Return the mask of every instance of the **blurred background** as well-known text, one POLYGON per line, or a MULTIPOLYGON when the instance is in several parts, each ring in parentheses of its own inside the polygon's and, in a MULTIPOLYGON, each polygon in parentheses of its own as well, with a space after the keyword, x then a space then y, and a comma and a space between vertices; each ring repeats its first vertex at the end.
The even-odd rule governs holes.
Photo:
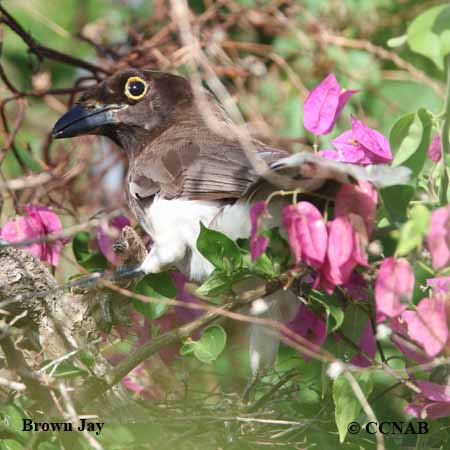
MULTIPOLYGON (((437 113, 441 107, 445 91, 443 72, 429 60, 411 51, 402 38, 409 23, 423 11, 443 2, 429 0, 191 0, 192 24, 213 68, 239 106, 254 135, 295 152, 305 144, 316 144, 322 149, 329 148, 331 139, 349 128, 351 111, 370 126, 387 135, 393 123, 404 114, 425 107, 437 113), (350 101, 332 134, 316 141, 303 128, 302 105, 308 91, 332 71, 343 88, 361 90, 350 101)), ((0 3, 34 40, 27 42, 9 27, 2 27, 0 103, 2 115, 1 147, 5 146, 9 131, 15 130, 14 145, 10 151, 3 149, 0 158, 2 179, 11 179, 48 170, 59 176, 31 189, 4 194, 0 224, 15 215, 23 204, 30 202, 50 205, 68 226, 125 206, 122 185, 127 165, 123 153, 110 142, 100 138, 84 137, 64 142, 52 142, 50 132, 55 121, 73 102, 82 88, 127 65, 187 74, 185 64, 189 49, 182 46, 167 2, 163 0, 4 0, 0 3), (40 46, 34 53, 28 49, 38 44, 90 63, 86 68, 62 57, 48 58, 40 46)), ((284 385, 270 402, 271 418, 296 421, 291 428, 276 423, 263 427, 257 422, 227 422, 226 417, 235 413, 233 409, 249 378, 245 330, 237 323, 228 325, 230 340, 225 353, 209 367, 192 359, 175 362, 178 387, 189 391, 191 401, 167 406, 171 411, 157 424, 143 424, 106 430, 102 438, 107 448, 233 448, 237 449, 270 448, 338 448, 337 436, 334 429, 330 394, 323 391, 320 377, 325 375, 318 361, 305 361, 291 349, 283 348, 275 373, 263 381, 260 388, 265 392, 294 367, 298 376, 284 385), (195 425, 183 419, 200 413, 195 425)), ((80 271, 68 244, 56 275, 61 282, 80 271)), ((376 413, 387 414, 392 409, 398 417, 403 406, 393 396, 388 406, 374 402, 376 413)), ((373 441, 355 438, 355 444, 344 448, 371 448, 373 441)))

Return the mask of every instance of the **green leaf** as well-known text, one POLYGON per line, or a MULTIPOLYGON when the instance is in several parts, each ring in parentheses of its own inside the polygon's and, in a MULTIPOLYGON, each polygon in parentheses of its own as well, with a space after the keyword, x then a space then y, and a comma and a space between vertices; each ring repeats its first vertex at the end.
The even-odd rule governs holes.
POLYGON ((450 30, 450 6, 446 6, 446 7, 440 10, 436 18, 433 23, 432 27, 432 31, 437 34, 439 35, 444 32, 448 30, 450 30))
POLYGON ((334 332, 342 326, 345 317, 341 302, 337 299, 335 295, 326 295, 321 292, 314 290, 311 295, 312 298, 319 303, 325 308, 327 315, 327 334, 334 332))
POLYGON ((395 158, 403 141, 408 134, 409 129, 415 118, 415 113, 408 113, 397 120, 390 130, 389 136, 389 140, 392 152, 395 158))
POLYGON ((20 146, 16 146, 17 153, 22 163, 29 169, 34 172, 39 172, 44 169, 43 168, 39 162, 35 159, 31 151, 28 150, 20 146))
MULTIPOLYGON (((340 443, 343 443, 347 434, 349 423, 353 422, 359 415, 362 409, 361 405, 345 375, 341 375, 336 378, 333 384, 333 398, 335 406, 335 419, 339 434, 340 443)), ((366 398, 371 394, 373 387, 373 382, 368 372, 364 372, 362 373, 355 373, 354 377, 358 383, 366 398)))
POLYGON ((443 71, 443 52, 441 46, 441 39, 439 35, 440 29, 436 30, 433 28, 437 18, 447 5, 441 5, 427 10, 416 18, 409 26, 407 30, 407 36, 408 44, 411 50, 424 56, 434 62, 439 69, 443 71))
POLYGON ((73 250, 76 260, 80 263, 87 259, 90 255, 89 244, 90 237, 89 233, 84 231, 76 234, 73 240, 73 250))
POLYGON ((95 356, 89 351, 83 350, 79 352, 79 357, 82 363, 86 365, 87 367, 92 368, 94 365, 96 361, 96 360, 95 356))
POLYGON ((267 278, 271 279, 275 278, 280 275, 280 268, 279 264, 274 264, 273 262, 266 253, 262 253, 255 261, 251 261, 251 257, 250 254, 245 254, 242 259, 243 263, 243 267, 253 274, 267 278))
POLYGON ((410 213, 411 219, 414 223, 415 226, 424 236, 428 231, 430 223, 430 213, 427 207, 422 204, 417 204, 412 208, 410 213))
POLYGON ((286 268, 290 258, 290 248, 288 242, 281 236, 279 227, 275 227, 268 230, 264 230, 262 234, 269 238, 269 245, 265 253, 269 256, 274 263, 280 266, 280 268, 286 268))
POLYGON ((22 419, 28 418, 25 412, 15 404, 9 404, 5 405, 2 405, 0 412, 0 429, 4 428, 14 435, 18 438, 29 438, 29 432, 25 431, 22 431, 23 429, 22 425, 23 423, 22 419))
POLYGON ((37 448, 37 450, 60 450, 60 448, 58 444, 49 442, 41 442, 37 448))
POLYGON ((404 256, 408 254, 413 250, 421 245, 422 240, 422 236, 420 232, 415 228, 413 221, 407 221, 401 228, 399 234, 399 238, 396 251, 396 255, 400 256, 404 256))
MULTIPOLYGON (((362 335, 365 327, 367 323, 368 317, 367 313, 355 303, 351 303, 346 307, 345 312, 344 322, 341 328, 344 335, 351 341, 358 346, 360 338, 362 335)), ((349 346, 347 353, 349 358, 358 351, 353 348, 349 346)))
MULTIPOLYGON (((49 367, 46 371, 49 375, 50 373, 54 376, 58 378, 72 378, 80 376, 88 376, 89 372, 76 366, 69 361, 65 360, 56 366, 56 370, 54 366, 49 367)), ((50 362, 46 361, 41 365, 44 366, 50 362)))
MULTIPOLYGON (((177 290, 168 272, 163 272, 156 274, 150 274, 144 277, 135 287, 134 292, 146 296, 166 300, 176 298, 177 290)), ((135 309, 142 314, 151 319, 156 319, 161 316, 166 312, 168 305, 164 303, 154 303, 146 302, 135 299, 133 302, 135 309)))
POLYGON ((171 277, 169 272, 163 272, 155 274, 150 274, 144 277, 143 281, 154 290, 156 294, 168 298, 175 298, 177 293, 177 289, 171 277))
POLYGON ((392 38, 387 41, 387 46, 391 48, 394 48, 399 47, 403 45, 407 42, 407 35, 405 34, 400 36, 392 38))
MULTIPOLYGON (((136 448, 134 444, 136 438, 132 428, 129 426, 121 425, 116 423, 112 426, 107 426, 102 430, 102 434, 100 435, 101 441, 107 443, 104 448, 117 450, 120 449, 124 449, 136 448)), ((150 431, 153 427, 153 424, 148 423, 146 426, 150 435, 150 431)), ((89 447, 88 446, 89 450, 93 447, 89 447)))
POLYGON ((441 50, 441 54, 442 58, 446 55, 450 53, 450 6, 446 7, 440 11, 433 24, 432 31, 437 34, 440 38, 441 50))
POLYGON ((445 30, 441 35, 441 51, 443 55, 448 55, 450 52, 450 30, 445 30))
POLYGON ((427 158, 427 151, 431 141, 432 116, 425 108, 420 108, 415 115, 409 114, 398 120, 391 130, 390 137, 390 145, 395 156, 392 165, 397 166, 403 165, 410 168, 414 176, 417 177, 421 171, 427 158))
POLYGON ((16 441, 11 439, 7 439, 0 441, 0 450, 24 450, 24 449, 23 445, 16 441))
POLYGON ((229 292, 232 286, 232 280, 221 271, 215 270, 207 279, 196 291, 200 296, 217 296, 229 292))
POLYGON ((230 273, 240 267, 241 261, 241 255, 238 246, 229 238, 223 234, 217 231, 208 229, 201 222, 201 228, 197 243, 197 248, 202 255, 215 267, 230 273))
POLYGON ((391 186, 380 190, 380 196, 391 224, 395 225, 406 220, 406 214, 408 206, 414 195, 415 191, 414 187, 409 185, 398 185, 396 186, 391 186))
POLYGON ((87 232, 81 232, 76 234, 73 240, 72 248, 73 248, 74 255, 78 263, 88 271, 93 271, 105 269, 107 266, 107 261, 105 257, 99 252, 90 250, 89 248, 90 234, 87 232))
POLYGON ((221 354, 225 347, 226 341, 226 333, 222 327, 218 325, 214 325, 205 329, 200 339, 196 341, 190 340, 184 343, 180 350, 180 354, 185 355, 191 353, 193 353, 195 357, 204 363, 210 363, 216 359, 221 354))
POLYGON ((417 204, 410 210, 410 219, 402 226, 400 230, 398 244, 396 252, 397 255, 402 256, 406 255, 416 248, 421 246, 423 238, 428 232, 430 220, 430 212, 423 204, 417 204))

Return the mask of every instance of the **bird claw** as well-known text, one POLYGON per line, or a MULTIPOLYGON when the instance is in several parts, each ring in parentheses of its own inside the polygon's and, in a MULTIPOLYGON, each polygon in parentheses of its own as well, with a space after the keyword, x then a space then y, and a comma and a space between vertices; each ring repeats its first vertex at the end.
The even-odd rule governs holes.
POLYGON ((113 250, 115 254, 124 254, 127 249, 127 243, 122 240, 120 238, 114 242, 113 245, 113 250))

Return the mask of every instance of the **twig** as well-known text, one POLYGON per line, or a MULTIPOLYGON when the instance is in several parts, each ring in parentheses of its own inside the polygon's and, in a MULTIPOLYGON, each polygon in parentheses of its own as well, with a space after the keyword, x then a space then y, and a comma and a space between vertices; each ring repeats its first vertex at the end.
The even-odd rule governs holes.
MULTIPOLYGON (((346 370, 344 374, 361 406, 368 418, 373 422, 377 423, 377 419, 373 410, 363 392, 360 386, 350 371, 346 370)), ((377 450, 384 450, 384 438, 382 433, 378 432, 376 434, 377 450)))
MULTIPOLYGON (((59 382, 58 386, 61 396, 65 403, 67 414, 71 421, 74 425, 78 426, 80 422, 78 413, 77 413, 73 402, 70 396, 67 388, 63 382, 59 382)), ((85 428, 82 432, 82 435, 91 446, 95 450, 103 450, 103 446, 99 442, 99 441, 92 436, 85 428)))
POLYGON ((364 50, 376 56, 381 59, 388 60, 392 62, 398 67, 411 74, 417 80, 431 87, 437 94, 441 96, 445 94, 445 90, 442 84, 434 80, 395 53, 387 50, 383 47, 377 46, 368 41, 360 39, 352 39, 341 36, 334 35, 322 29, 320 34, 313 35, 314 39, 339 46, 347 48, 359 49, 364 50))
POLYGON ((23 98, 18 98, 18 101, 17 101, 19 108, 13 127, 9 133, 0 151, 0 164, 6 156, 7 151, 11 146, 19 130, 21 125, 24 118, 25 106, 25 102, 23 98))
POLYGON ((16 391, 22 391, 26 390, 26 385, 23 383, 18 382, 6 379, 7 378, 0 377, 0 385, 16 391))
POLYGON ((280 381, 273 386, 270 391, 265 394, 260 398, 253 403, 247 406, 245 410, 249 412, 255 411, 259 409, 270 400, 275 393, 283 386, 294 377, 298 376, 298 370, 291 370, 282 377, 280 381))
POLYGON ((42 45, 35 41, 12 16, 8 13, 4 7, 0 4, 0 14, 1 12, 0 20, 8 26, 27 44, 29 51, 35 54, 40 59, 46 58, 69 65, 85 69, 95 74, 102 74, 106 75, 110 74, 110 71, 104 68, 55 50, 42 45))
POLYGON ((2 349, 7 361, 9 369, 16 370, 25 385, 30 396, 44 409, 49 408, 53 402, 49 393, 49 389, 41 383, 39 379, 29 367, 21 351, 15 347, 13 342, 7 333, 3 333, 0 336, 0 346, 2 349))

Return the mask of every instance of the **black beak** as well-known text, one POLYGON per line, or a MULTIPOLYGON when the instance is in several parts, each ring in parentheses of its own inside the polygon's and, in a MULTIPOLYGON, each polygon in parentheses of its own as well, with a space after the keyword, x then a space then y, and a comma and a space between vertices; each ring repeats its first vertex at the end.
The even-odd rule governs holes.
POLYGON ((61 138, 68 138, 80 135, 89 134, 96 134, 95 131, 99 128, 106 125, 116 124, 117 122, 115 111, 121 108, 117 105, 99 106, 88 106, 76 105, 62 116, 56 123, 52 131, 52 137, 56 139, 61 138))

